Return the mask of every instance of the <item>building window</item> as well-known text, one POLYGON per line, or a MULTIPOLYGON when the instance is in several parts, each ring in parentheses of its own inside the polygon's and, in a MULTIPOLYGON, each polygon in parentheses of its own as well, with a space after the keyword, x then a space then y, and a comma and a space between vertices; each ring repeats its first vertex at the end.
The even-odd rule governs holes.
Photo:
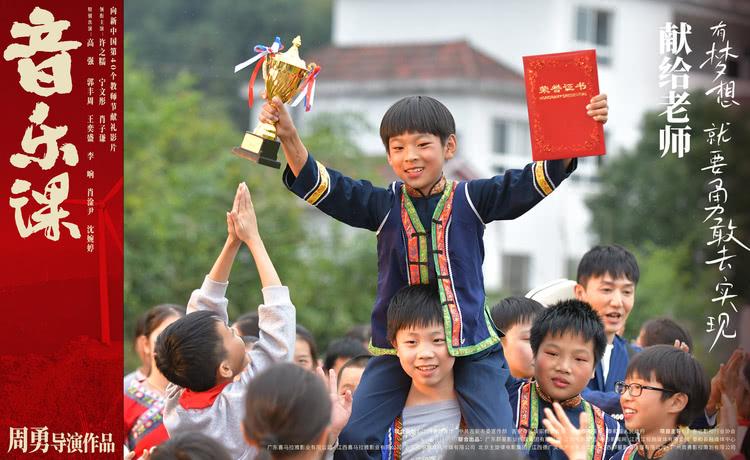
POLYGON ((507 154, 509 151, 509 125, 508 121, 500 119, 494 119, 492 127, 492 152, 499 154, 507 154))
POLYGON ((576 9, 575 32, 575 39, 582 44, 593 45, 597 48, 597 60, 599 64, 606 65, 611 64, 612 58, 611 54, 612 28, 612 13, 607 11, 584 7, 579 7, 576 9))
POLYGON ((518 254, 505 254, 502 258, 502 285, 503 289, 511 293, 511 295, 524 295, 529 289, 530 259, 530 255, 518 254))

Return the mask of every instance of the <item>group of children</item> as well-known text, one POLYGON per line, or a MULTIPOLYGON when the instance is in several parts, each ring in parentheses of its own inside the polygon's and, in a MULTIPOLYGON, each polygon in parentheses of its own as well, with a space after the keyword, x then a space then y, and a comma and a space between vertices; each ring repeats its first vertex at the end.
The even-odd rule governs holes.
MULTIPOLYGON (((460 182, 445 179, 442 166, 458 151, 455 124, 449 110, 434 98, 415 96, 399 100, 384 115, 380 132, 390 166, 399 179, 386 188, 349 178, 315 160, 305 148, 283 104, 277 98, 265 104, 259 120, 275 124, 287 162, 283 183, 294 193, 327 214, 350 225, 378 232, 378 285, 371 323, 370 356, 351 360, 331 358, 329 376, 314 370, 318 355, 309 332, 297 325, 288 287, 283 286, 264 247, 247 186, 240 183, 227 219, 227 238, 220 255, 201 286, 189 299, 186 315, 170 313, 149 330, 151 365, 147 380, 132 379, 126 390, 126 404, 135 382, 147 382, 152 398, 158 397, 159 417, 139 417, 145 432, 161 423, 170 439, 153 449, 138 444, 144 433, 125 434, 134 458, 169 458, 165 452, 191 442, 187 433, 199 433, 220 443, 210 451, 217 455, 178 458, 322 458, 439 458, 452 451, 454 441, 478 440, 471 450, 492 451, 493 458, 563 459, 656 458, 692 442, 681 426, 711 427, 730 380, 748 368, 744 354, 739 351, 710 386, 699 364, 687 350, 689 339, 679 335, 677 345, 652 345, 671 330, 664 321, 643 331, 639 340, 643 350, 619 337, 634 303, 639 270, 633 255, 620 246, 597 246, 582 258, 571 298, 547 307, 525 298, 507 298, 492 309, 487 309, 482 272, 484 227, 488 222, 520 216, 554 190, 576 168, 576 160, 539 161, 492 178, 460 182), (264 300, 256 315, 229 327, 225 294, 234 258, 243 244, 250 250, 260 276, 264 300), (151 373, 164 379, 163 389, 151 385, 151 373)), ((587 113, 602 124, 608 118, 606 96, 598 95, 586 107, 587 113)))

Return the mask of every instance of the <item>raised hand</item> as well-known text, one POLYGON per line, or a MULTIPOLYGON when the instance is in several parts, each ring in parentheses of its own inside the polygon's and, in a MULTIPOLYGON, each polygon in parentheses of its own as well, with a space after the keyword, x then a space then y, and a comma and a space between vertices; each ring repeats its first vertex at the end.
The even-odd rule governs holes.
POLYGON ((591 99, 589 104, 586 106, 587 114, 595 120, 600 122, 603 124, 607 122, 608 118, 608 113, 607 94, 599 94, 591 99))
POLYGON ((585 412, 581 412, 579 420, 579 429, 572 424, 559 403, 553 403, 554 412, 548 408, 544 408, 545 416, 543 423, 547 430, 548 435, 546 438, 547 443, 561 450, 567 455, 570 460, 586 460, 589 447, 592 441, 592 434, 589 429, 589 421, 585 412))
POLYGON ((230 214, 231 219, 237 238, 249 245, 253 242, 259 241, 260 237, 257 224, 257 220, 250 194, 246 184, 243 181, 238 188, 238 195, 236 201, 237 208, 232 210, 230 214))
POLYGON ((315 372, 323 379, 327 386, 332 405, 331 424, 331 441, 334 442, 347 423, 351 415, 353 397, 351 391, 347 390, 344 395, 339 395, 337 388, 338 384, 337 379, 337 375, 333 369, 329 370, 328 376, 326 377, 321 367, 318 367, 315 372))

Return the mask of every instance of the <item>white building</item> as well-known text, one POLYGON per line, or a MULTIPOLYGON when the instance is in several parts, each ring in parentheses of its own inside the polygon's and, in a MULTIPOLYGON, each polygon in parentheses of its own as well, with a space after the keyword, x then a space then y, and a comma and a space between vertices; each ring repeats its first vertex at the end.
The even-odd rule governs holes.
MULTIPOLYGON (((607 155, 616 155, 620 149, 632 147, 641 136, 639 124, 645 111, 656 109, 668 90, 659 87, 659 31, 665 23, 685 21, 691 25, 691 88, 711 83, 712 74, 697 69, 711 43, 709 27, 724 20, 733 50, 740 58, 731 63, 727 73, 735 79, 738 97, 750 95, 750 2, 735 1, 601 0, 466 0, 459 3, 446 0, 338 0, 334 2, 333 47, 303 57, 323 65, 313 113, 361 111, 373 127, 377 127, 386 108, 401 97, 413 94, 428 94, 441 100, 456 118, 460 150, 448 173, 449 177, 488 177, 508 168, 523 167, 531 158, 521 56, 594 48, 598 49, 600 90, 609 95, 610 119, 606 126, 607 155)), ((485 237, 485 278, 488 291, 502 288, 518 293, 556 277, 572 277, 579 258, 595 241, 588 230, 590 215, 583 200, 596 189, 598 165, 607 157, 583 158, 576 173, 538 206, 517 220, 488 224, 485 237)), ((370 154, 385 154, 376 130, 361 137, 361 148, 370 154)), ((297 117, 303 123, 309 116, 297 117)))

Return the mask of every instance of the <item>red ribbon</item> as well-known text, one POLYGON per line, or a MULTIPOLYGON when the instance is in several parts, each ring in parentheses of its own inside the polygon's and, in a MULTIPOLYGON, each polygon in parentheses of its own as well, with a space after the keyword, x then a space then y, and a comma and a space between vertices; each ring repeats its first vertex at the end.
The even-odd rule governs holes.
POLYGON ((254 84, 259 70, 262 66, 267 56, 262 56, 257 62, 254 69, 248 84, 248 102, 250 109, 253 104, 254 95, 253 97, 254 89, 254 84))
POLYGON ((304 84, 306 86, 305 93, 306 91, 305 102, 305 111, 309 112, 311 108, 311 100, 312 88, 316 78, 321 68, 320 66, 316 66, 310 73, 307 78, 304 84))

